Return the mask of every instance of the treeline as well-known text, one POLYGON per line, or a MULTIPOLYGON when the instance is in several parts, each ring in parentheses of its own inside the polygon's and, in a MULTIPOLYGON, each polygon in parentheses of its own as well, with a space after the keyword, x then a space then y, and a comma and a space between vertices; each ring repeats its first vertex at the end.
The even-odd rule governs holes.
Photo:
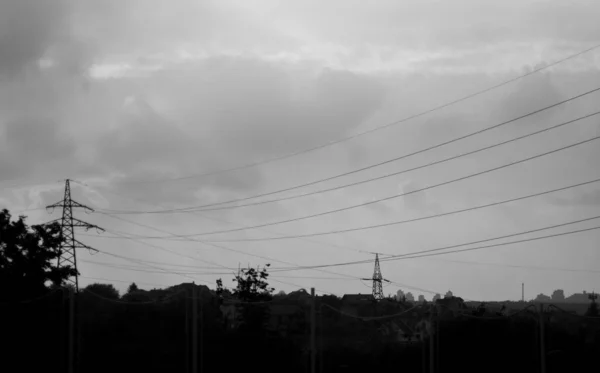
MULTIPOLYGON (((214 292, 203 286, 183 284, 164 289, 141 290, 133 283, 122 297, 111 284, 93 284, 77 292, 66 286, 77 272, 68 266, 55 267, 61 242, 60 227, 56 224, 28 227, 22 217, 14 222, 4 209, 0 214, 0 361, 2 371, 95 373, 100 372, 191 372, 194 361, 206 372, 240 371, 249 372, 309 372, 311 324, 314 316, 318 352, 316 365, 323 372, 403 371, 408 372, 428 372, 431 364, 446 371, 530 372, 539 366, 544 338, 544 357, 548 361, 547 372, 575 371, 599 356, 599 320, 556 310, 543 315, 543 323, 536 312, 523 312, 518 315, 490 317, 482 307, 468 317, 445 314, 432 330, 435 338, 418 339, 416 331, 431 315, 413 308, 414 304, 387 300, 379 302, 360 302, 349 309, 339 297, 325 296, 316 298, 316 315, 310 313, 311 297, 303 290, 286 294, 273 295, 274 289, 269 286, 267 268, 244 269, 234 278, 235 286, 229 289, 219 280, 214 292), (414 338, 400 338, 401 330, 405 336, 414 332, 414 338)), ((451 305, 454 298, 440 299, 438 303, 451 305)), ((597 315, 597 306, 594 302, 591 313, 597 315)))
MULTIPOLYGON (((421 372, 428 367, 432 360, 446 371, 530 372, 538 369, 540 360, 540 340, 539 315, 535 312, 525 312, 516 316, 501 318, 445 317, 440 320, 432 348, 430 340, 401 343, 392 335, 383 331, 385 326, 408 318, 366 320, 350 317, 325 307, 319 308, 328 310, 317 315, 317 367, 325 372, 355 372, 378 369, 385 371, 421 372)), ((185 284, 163 290, 129 292, 121 297, 107 298, 108 292, 102 294, 86 288, 74 296, 74 353, 77 372, 190 372, 193 354, 192 301, 190 285, 185 284)), ((199 287, 197 357, 205 372, 235 371, 256 372, 309 372, 310 308, 302 299, 287 299, 284 295, 273 301, 298 305, 306 322, 297 322, 283 335, 262 324, 244 328, 229 329, 221 310, 222 300, 205 287, 199 287)), ((0 307, 0 315, 4 321, 2 358, 3 366, 15 366, 20 371, 65 372, 68 361, 69 314, 71 305, 67 292, 57 291, 33 302, 4 304, 0 307)), ((600 324, 598 320, 567 315, 548 314, 545 326, 545 346, 548 364, 547 372, 576 371, 600 355, 600 324)), ((269 302, 245 306, 253 310, 253 322, 261 323, 261 314, 268 314, 269 302)), ((319 304, 336 302, 332 297, 318 298, 319 304)), ((94 285, 92 290, 110 289, 111 285, 94 285)))

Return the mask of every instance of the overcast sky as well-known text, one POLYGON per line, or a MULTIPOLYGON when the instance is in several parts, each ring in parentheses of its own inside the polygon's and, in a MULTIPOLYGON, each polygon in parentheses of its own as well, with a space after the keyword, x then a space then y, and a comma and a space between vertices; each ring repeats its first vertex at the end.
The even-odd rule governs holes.
MULTIPOLYGON (((73 199, 99 210, 150 210, 195 206, 259 194, 314 181, 394 158, 528 113, 600 86, 600 50, 595 50, 492 91, 413 120, 308 153, 236 171, 176 180, 168 180, 227 169, 308 149, 402 119, 484 89, 600 43, 600 1, 539 0, 356 1, 352 0, 253 1, 143 0, 0 0, 0 207, 26 214, 31 225, 60 217, 60 211, 34 210, 62 199, 65 177, 87 184, 73 184, 73 199)), ((98 237, 94 230, 77 235, 80 240, 104 252, 145 260, 150 267, 98 253, 78 252, 81 284, 112 281, 121 291, 133 280, 143 288, 191 281, 232 284, 231 270, 203 269, 208 266, 263 266, 316 265, 375 258, 366 252, 399 254, 475 241, 600 215, 600 184, 591 185, 470 212, 394 226, 302 239, 218 243, 229 250, 191 241, 145 240, 150 246, 131 240, 98 237), (204 274, 182 275, 158 273, 160 269, 204 274)), ((598 271, 600 234, 598 230, 538 241, 427 258, 382 262, 383 277, 397 283, 383 289, 389 295, 400 289, 432 298, 426 290, 481 300, 520 299, 523 281, 527 299, 561 288, 567 293, 600 290, 598 271)), ((549 132, 443 164, 336 191, 259 206, 198 213, 122 215, 116 216, 160 230, 139 226, 105 215, 76 212, 76 217, 105 228, 109 237, 116 231, 148 236, 184 235, 263 224, 323 212, 399 194, 495 167, 600 135, 600 115, 549 132)), ((600 144, 595 141, 521 164, 445 186, 338 213, 260 229, 198 237, 202 240, 242 239, 316 233, 415 218, 527 195, 599 178, 600 144)), ((564 122, 599 110, 600 92, 457 143, 353 175, 274 196, 278 197, 323 189, 418 166, 564 122)), ((370 293, 370 283, 350 278, 370 277, 373 263, 326 269, 328 273, 307 270, 273 274, 272 285, 287 292, 301 287, 336 293, 370 293)), ((539 233, 548 234, 600 225, 598 220, 539 233)))

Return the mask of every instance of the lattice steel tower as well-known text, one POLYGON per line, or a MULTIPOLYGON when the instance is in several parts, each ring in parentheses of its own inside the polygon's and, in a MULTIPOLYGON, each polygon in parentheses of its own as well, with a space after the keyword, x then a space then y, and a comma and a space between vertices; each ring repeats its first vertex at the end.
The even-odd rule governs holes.
POLYGON ((82 243, 75 238, 75 232, 74 228, 84 228, 87 230, 94 228, 103 231, 103 229, 97 226, 80 220, 73 217, 73 208, 82 208, 93 213, 94 210, 71 199, 70 179, 67 179, 65 185, 64 199, 52 205, 47 206, 46 209, 61 207, 63 208, 62 219, 57 219, 51 222, 60 221, 61 227, 61 232, 62 240, 59 249, 59 255, 57 261, 57 267, 66 266, 71 266, 77 271, 76 275, 67 280, 74 284, 76 291, 78 291, 78 279, 79 273, 77 270, 76 249, 83 248, 96 252, 98 251, 89 246, 82 243))
POLYGON ((362 280, 371 280, 373 283, 372 292, 373 296, 376 300, 380 300, 384 298, 383 291, 382 281, 391 282, 388 280, 383 278, 380 268, 379 258, 376 252, 375 266, 373 276, 372 278, 366 278, 362 280))

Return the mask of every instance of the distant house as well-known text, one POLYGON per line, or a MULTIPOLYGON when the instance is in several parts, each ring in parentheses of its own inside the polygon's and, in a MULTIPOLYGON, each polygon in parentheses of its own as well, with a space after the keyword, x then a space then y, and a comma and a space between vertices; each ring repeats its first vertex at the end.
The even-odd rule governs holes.
POLYGON ((565 299, 564 303, 581 304, 588 304, 590 301, 589 296, 590 294, 585 291, 582 292, 584 293, 577 293, 573 294, 565 299))
POLYGON ((342 298, 342 312, 354 316, 371 316, 371 312, 365 312, 365 307, 371 304, 375 303, 375 297, 371 294, 362 294, 345 294, 342 298))
POLYGON ((220 304, 220 309, 222 313, 223 320, 225 324, 227 329, 233 329, 237 327, 237 318, 236 320, 237 312, 237 308, 235 303, 225 301, 221 306, 220 304))
POLYGON ((302 331, 307 322, 307 317, 306 313, 302 307, 298 305, 288 304, 271 304, 270 309, 269 330, 276 332, 281 335, 286 336, 291 333, 297 333, 302 331))
POLYGON ((400 324, 397 333, 397 341, 403 343, 413 343, 421 339, 419 337, 412 331, 405 326, 400 324))
MULTIPOLYGON (((288 304, 269 304, 270 315, 267 328, 273 332, 277 332, 284 335, 302 328, 306 321, 306 315, 302 307, 298 305, 288 304)), ((228 329, 236 329, 239 325, 239 321, 237 318, 240 306, 237 302, 225 301, 220 307, 225 324, 228 329)))
POLYGON ((467 306, 462 298, 453 296, 445 298, 436 300, 436 308, 438 315, 454 315, 465 312, 465 311, 469 311, 469 307, 467 306))
POLYGON ((424 319, 420 319, 415 326, 414 330, 416 339, 421 341, 425 340, 426 337, 432 334, 432 325, 430 321, 431 320, 424 319))
POLYGON ((362 294, 358 293, 360 294, 345 294, 342 298, 342 302, 347 303, 353 303, 369 301, 375 301, 375 297, 371 294, 362 294))

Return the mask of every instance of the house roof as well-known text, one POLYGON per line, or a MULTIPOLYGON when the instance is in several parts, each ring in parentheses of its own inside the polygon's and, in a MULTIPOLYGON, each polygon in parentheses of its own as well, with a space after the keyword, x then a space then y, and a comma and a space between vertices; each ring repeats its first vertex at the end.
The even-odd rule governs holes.
POLYGON ((271 309, 271 315, 275 316, 276 315, 282 315, 280 316, 287 315, 292 315, 298 313, 302 309, 296 305, 284 305, 286 304, 280 305, 276 304, 271 306, 270 311, 271 309))
POLYGON ((346 294, 342 297, 342 301, 349 302, 357 302, 370 301, 374 301, 375 299, 372 294, 346 294))

